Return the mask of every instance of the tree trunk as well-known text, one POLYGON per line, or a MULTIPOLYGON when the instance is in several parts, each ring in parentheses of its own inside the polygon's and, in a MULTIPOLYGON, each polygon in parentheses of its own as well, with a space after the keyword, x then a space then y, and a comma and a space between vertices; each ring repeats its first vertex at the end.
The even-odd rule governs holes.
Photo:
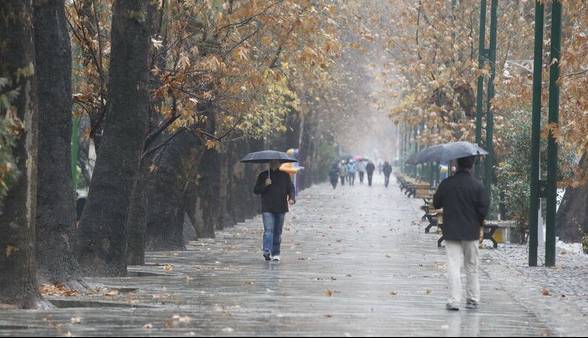
POLYGON ((198 188, 200 202, 200 206, 202 214, 202 224, 198 224, 200 229, 199 238, 215 238, 215 229, 218 223, 220 208, 220 164, 218 151, 214 150, 206 150, 203 157, 200 166, 201 183, 198 188))
POLYGON ((142 159, 139 170, 134 183, 131 197, 127 222, 128 238, 127 265, 145 265, 145 233, 146 229, 145 220, 146 206, 145 208, 146 200, 145 193, 148 174, 142 159))
MULTIPOLYGON (((588 183, 576 188, 567 188, 557 213, 557 234, 562 241, 579 243, 585 233, 588 233, 588 183)), ((585 174, 588 173, 588 159, 585 153, 579 164, 581 172, 585 174)))
POLYGON ((300 147, 299 158, 301 165, 305 167, 305 169, 301 176, 301 188, 304 189, 308 188, 312 185, 312 181, 313 169, 314 164, 312 160, 314 144, 312 134, 314 130, 312 122, 313 122, 313 112, 308 112, 301 120, 301 124, 300 147))
POLYGON ((188 131, 184 131, 178 135, 156 155, 152 165, 153 170, 149 175, 146 191, 146 249, 155 251, 166 250, 184 250, 183 236, 184 214, 184 199, 186 195, 184 186, 195 178, 198 168, 198 154, 201 143, 197 137, 188 131))
POLYGON ((228 144, 226 149, 220 155, 221 170, 220 177, 221 182, 220 189, 220 193, 219 197, 221 204, 219 207, 220 211, 220 220, 216 230, 222 230, 235 224, 235 220, 231 211, 231 197, 234 187, 234 182, 232 172, 233 165, 238 161, 238 159, 234 159, 235 155, 230 144, 228 144))
POLYGON ((0 3, 0 77, 9 80, 5 87, 16 90, 18 96, 13 100, 11 108, 0 103, 0 118, 15 120, 15 144, 12 151, 16 161, 16 167, 20 173, 16 181, 11 184, 0 211, 0 303, 8 304, 19 308, 49 308, 49 303, 44 302, 39 294, 36 275, 36 264, 34 252, 35 234, 37 159, 37 143, 38 121, 36 101, 36 84, 34 78, 34 48, 32 26, 32 11, 31 0, 5 0, 0 3))
POLYGON ((150 1, 118 0, 113 3, 111 68, 109 74, 110 103, 104 130, 104 137, 98 150, 98 156, 87 203, 80 221, 80 264, 85 274, 95 276, 126 276, 127 258, 127 220, 130 198, 143 147, 149 112, 149 100, 148 85, 149 73, 148 58, 150 51, 150 32, 149 13, 152 9, 150 1))
POLYGON ((37 248, 36 255, 41 281, 52 283, 62 282, 71 287, 78 289, 82 287, 78 263, 74 253, 74 227, 76 218, 74 193, 71 169, 72 90, 71 85, 71 49, 64 8, 64 0, 34 0, 34 35, 36 58, 36 71, 38 87, 39 120, 38 184, 37 199, 37 248))
MULTIPOLYGON (((242 210, 242 214, 245 219, 251 218, 257 215, 261 212, 261 204, 260 197, 254 194, 253 191, 256 180, 261 171, 258 166, 250 165, 245 165, 244 175, 239 183, 241 193, 236 197, 240 199, 236 202, 240 204, 240 209, 242 210), (241 196, 245 196, 245 198, 241 198, 241 196)), ((256 151, 263 149, 263 143, 258 140, 249 140, 247 144, 247 150, 245 153, 256 151)))

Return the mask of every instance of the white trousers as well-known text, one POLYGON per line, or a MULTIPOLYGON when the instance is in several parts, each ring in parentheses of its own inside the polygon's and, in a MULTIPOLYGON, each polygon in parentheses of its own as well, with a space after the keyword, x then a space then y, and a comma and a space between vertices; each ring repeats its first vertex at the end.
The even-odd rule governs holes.
POLYGON ((479 268, 479 241, 446 241, 446 248, 448 259, 448 278, 449 296, 448 303, 459 306, 462 300, 461 268, 463 265, 466 275, 466 296, 468 300, 472 300, 479 303, 480 299, 479 268))

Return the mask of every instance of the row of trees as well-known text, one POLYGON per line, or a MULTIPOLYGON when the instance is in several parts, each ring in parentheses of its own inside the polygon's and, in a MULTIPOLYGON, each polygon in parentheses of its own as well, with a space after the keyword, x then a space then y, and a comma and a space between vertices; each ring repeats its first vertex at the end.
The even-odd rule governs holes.
MULTIPOLYGON (((480 68, 478 64, 478 49, 480 13, 480 0, 450 1, 399 1, 391 0, 381 7, 395 13, 391 21, 392 29, 382 38, 388 42, 388 52, 396 57, 393 62, 399 72, 399 78, 393 80, 393 90, 400 100, 390 116, 400 125, 408 129, 420 129, 415 141, 425 145, 456 140, 475 141, 476 94, 478 77, 482 75, 486 82, 492 73, 488 66, 480 68)), ((495 172, 496 205, 502 205, 505 216, 516 219, 523 227, 527 225, 529 193, 529 167, 532 81, 535 1, 498 1, 497 45, 495 90, 496 94, 490 104, 495 114, 494 127, 494 151, 497 157, 495 172)), ((561 125, 547 125, 547 110, 543 115, 545 138, 548 130, 554 130, 561 148, 560 175, 561 188, 567 188, 558 214, 558 233, 563 240, 578 242, 588 232, 587 187, 588 169, 586 158, 588 143, 586 136, 588 122, 586 92, 588 60, 586 55, 588 26, 587 3, 580 1, 562 1, 564 8, 564 29, 562 43, 561 75, 558 83, 561 89, 561 125)), ((544 79, 548 79, 549 55, 544 55, 544 79)), ((548 86, 546 81, 543 86, 543 102, 547 102, 548 86)), ((549 46, 549 32, 545 42, 549 46)), ((482 140, 486 139, 483 127, 482 140)), ((546 1, 547 9, 552 1, 546 1)), ((545 24, 549 27, 550 17, 545 24)))
POLYGON ((242 154, 263 148, 298 148, 307 171, 302 175, 304 187, 320 180, 334 154, 334 128, 328 127, 333 117, 315 102, 320 93, 333 86, 333 65, 341 50, 337 11, 331 1, 287 0, 228 1, 180 0, 141 1, 127 0, 6 0, 0 6, 0 304, 26 308, 49 307, 38 292, 38 280, 80 290, 86 288, 82 276, 125 276, 128 264, 143 264, 145 248, 156 250, 180 250, 184 248, 184 223, 193 223, 198 237, 213 237, 215 231, 254 215, 254 198, 250 192, 256 169, 237 163, 242 154), (76 124, 79 119, 90 121, 81 134, 81 144, 95 144, 97 157, 89 183, 89 193, 81 218, 76 220, 74 184, 71 167, 72 113, 76 124))

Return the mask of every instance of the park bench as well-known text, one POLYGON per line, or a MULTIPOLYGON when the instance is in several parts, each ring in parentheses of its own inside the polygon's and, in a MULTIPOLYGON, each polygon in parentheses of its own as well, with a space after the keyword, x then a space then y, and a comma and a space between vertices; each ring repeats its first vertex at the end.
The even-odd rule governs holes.
POLYGON ((436 209, 430 204, 426 201, 425 202, 425 206, 423 206, 423 210, 425 211, 425 215, 423 217, 423 221, 428 221, 429 223, 425 230, 425 233, 429 233, 431 228, 434 227, 432 226, 439 227, 441 223, 442 225, 442 210, 440 209, 436 209))
MULTIPOLYGON (((516 222, 512 221, 488 220, 486 220, 484 224, 483 231, 483 240, 491 240, 493 244, 493 248, 498 248, 498 242, 494 237, 496 233, 499 229, 508 229, 516 227, 516 222)), ((441 247, 442 243, 445 239, 442 235, 438 242, 438 247, 441 247)), ((441 229, 443 225, 442 222, 438 222, 438 225, 441 229)), ((437 216, 442 218, 442 211, 440 216, 437 216)))
POLYGON ((430 184, 422 181, 418 181, 414 180, 408 184, 406 190, 407 190, 406 194, 408 197, 417 198, 428 198, 432 195, 430 190, 431 188, 430 184))
POLYGON ((395 175, 399 185, 401 191, 404 191, 409 183, 407 180, 407 177, 402 174, 398 172, 396 172, 395 175))
POLYGON ((428 183, 423 181, 417 180, 411 177, 406 176, 400 173, 396 172, 395 175, 400 187, 401 191, 405 193, 409 197, 426 199, 427 198, 431 198, 433 194, 431 190, 431 185, 428 183))

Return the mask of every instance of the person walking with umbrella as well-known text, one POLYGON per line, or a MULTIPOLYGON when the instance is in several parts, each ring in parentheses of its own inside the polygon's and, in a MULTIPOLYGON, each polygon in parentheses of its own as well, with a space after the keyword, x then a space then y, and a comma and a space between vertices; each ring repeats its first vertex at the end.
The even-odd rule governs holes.
POLYGON ((467 294, 466 309, 477 309, 480 301, 479 268, 479 241, 484 220, 488 212, 490 203, 488 193, 484 186, 471 172, 477 156, 469 156, 457 159, 458 168, 456 174, 444 180, 439 186, 434 196, 434 208, 443 210, 444 224, 442 228, 446 243, 448 262, 448 274, 449 296, 446 308, 452 311, 459 310, 462 292, 461 285, 461 268, 464 264, 467 279, 466 296, 467 294))
POLYGON ((269 169, 259 174, 254 189, 254 193, 261 196, 262 216, 264 225, 263 244, 263 255, 266 261, 280 261, 281 245, 281 237, 285 218, 285 214, 289 211, 289 205, 295 204, 296 200, 295 191, 289 174, 280 170, 281 163, 292 162, 298 161, 284 153, 273 151, 264 151, 247 155, 241 162, 250 163, 269 163, 269 169))

